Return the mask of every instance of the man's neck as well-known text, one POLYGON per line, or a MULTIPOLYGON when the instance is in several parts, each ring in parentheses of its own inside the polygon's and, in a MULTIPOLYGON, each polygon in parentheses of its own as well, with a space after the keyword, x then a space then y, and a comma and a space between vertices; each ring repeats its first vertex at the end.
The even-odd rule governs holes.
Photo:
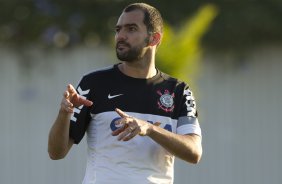
POLYGON ((151 56, 149 60, 145 59, 137 61, 131 62, 123 62, 118 66, 120 71, 126 75, 135 78, 139 78, 146 79, 151 78, 157 74, 157 71, 155 67, 155 58, 151 56))

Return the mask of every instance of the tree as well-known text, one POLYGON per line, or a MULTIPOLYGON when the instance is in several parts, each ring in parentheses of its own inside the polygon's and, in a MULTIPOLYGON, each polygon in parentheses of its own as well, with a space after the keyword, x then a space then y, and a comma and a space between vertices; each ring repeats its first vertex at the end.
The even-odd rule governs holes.
MULTIPOLYGON (((192 18, 185 21, 178 31, 173 30, 173 28, 167 24, 165 25, 164 36, 163 42, 157 52, 157 56, 158 66, 164 71, 168 73, 185 81, 189 78, 191 79, 196 74, 200 64, 200 59, 202 50, 201 44, 201 40, 204 34, 206 34, 212 22, 216 16, 218 11, 216 7, 210 4, 207 4, 199 9, 199 10, 192 18)), ((191 81, 188 82, 191 83, 191 81)))

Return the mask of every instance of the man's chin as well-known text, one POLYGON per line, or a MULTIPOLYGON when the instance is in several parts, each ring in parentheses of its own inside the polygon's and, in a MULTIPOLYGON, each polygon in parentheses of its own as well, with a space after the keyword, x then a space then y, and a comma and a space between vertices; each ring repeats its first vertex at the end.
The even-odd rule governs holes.
POLYGON ((125 55, 119 55, 117 52, 117 57, 120 61, 129 62, 134 61, 132 59, 125 55))
POLYGON ((130 63, 134 62, 134 60, 130 60, 125 58, 117 58, 121 61, 130 63))
POLYGON ((138 60, 139 56, 138 58, 138 54, 136 54, 129 52, 122 52, 116 51, 116 55, 117 57, 120 61, 129 62, 131 63, 137 60, 138 60))

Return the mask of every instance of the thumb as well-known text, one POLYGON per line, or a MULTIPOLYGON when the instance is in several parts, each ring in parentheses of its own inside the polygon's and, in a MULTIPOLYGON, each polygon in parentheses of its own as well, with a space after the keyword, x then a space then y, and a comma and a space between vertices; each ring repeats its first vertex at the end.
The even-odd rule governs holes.
POLYGON ((121 110, 117 108, 114 110, 118 113, 120 117, 125 118, 123 117, 128 117, 130 116, 121 110))

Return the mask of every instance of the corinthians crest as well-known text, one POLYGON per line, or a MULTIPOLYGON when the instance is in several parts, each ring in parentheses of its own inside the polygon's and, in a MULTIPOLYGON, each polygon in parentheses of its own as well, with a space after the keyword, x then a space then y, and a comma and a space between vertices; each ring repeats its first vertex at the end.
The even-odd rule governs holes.
POLYGON ((174 108, 174 99, 175 95, 174 93, 170 94, 171 93, 167 90, 163 91, 165 92, 163 93, 159 90, 158 89, 157 94, 161 95, 160 96, 160 98, 158 102, 158 107, 166 112, 172 112, 174 108))

